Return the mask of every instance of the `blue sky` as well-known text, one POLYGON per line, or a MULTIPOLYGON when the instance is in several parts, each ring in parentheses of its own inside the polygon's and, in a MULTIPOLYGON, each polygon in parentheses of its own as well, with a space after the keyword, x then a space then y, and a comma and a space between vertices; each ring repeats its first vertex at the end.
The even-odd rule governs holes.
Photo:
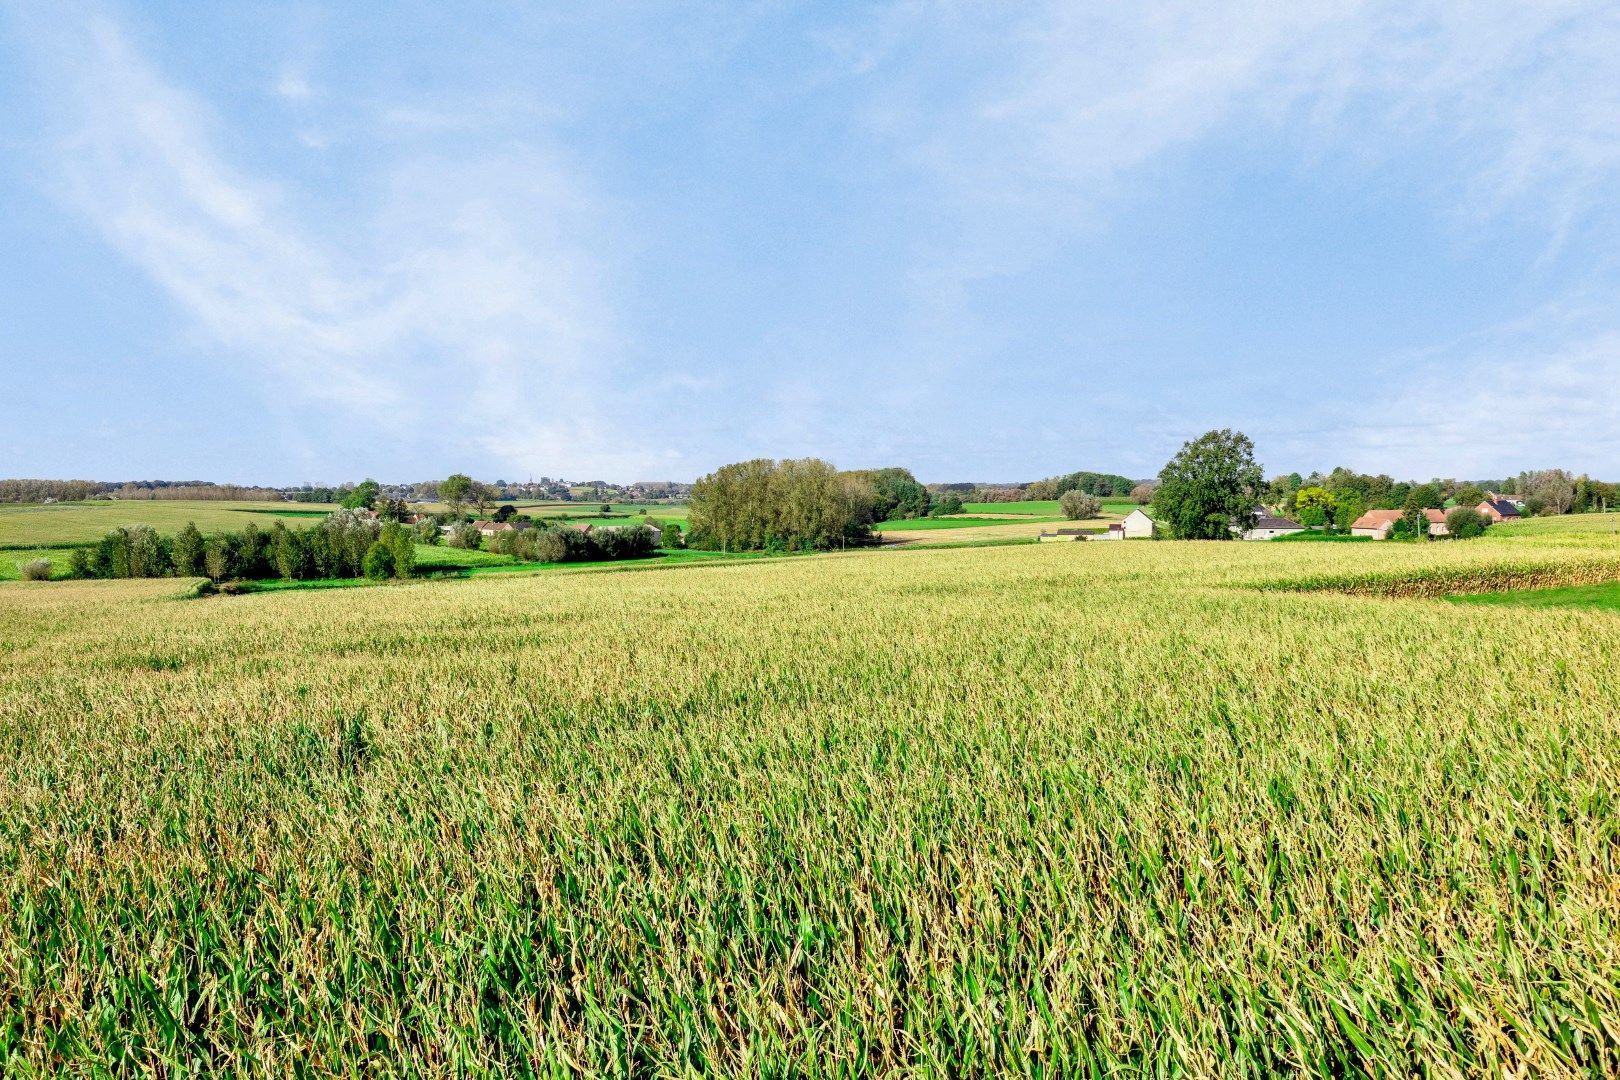
POLYGON ((1023 480, 1083 468, 1151 476, 1185 438, 1220 425, 1247 430, 1271 473, 1344 465, 1406 477, 1501 475, 1553 464, 1620 479, 1620 6, 1609 3, 868 4, 780 3, 534 5, 22 2, 0 15, 0 474, 111 479, 161 477, 275 483, 440 476, 690 479, 732 459, 818 455, 848 467, 906 464, 925 480, 1023 480))

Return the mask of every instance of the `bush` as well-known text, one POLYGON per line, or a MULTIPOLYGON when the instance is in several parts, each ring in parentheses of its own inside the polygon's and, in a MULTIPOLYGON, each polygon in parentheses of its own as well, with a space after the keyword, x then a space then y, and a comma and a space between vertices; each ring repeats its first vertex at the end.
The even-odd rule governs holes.
POLYGON ((364 575, 373 580, 382 580, 390 576, 394 570, 394 559, 392 549, 380 539, 373 542, 365 554, 363 562, 364 575))
POLYGON ((538 532, 532 543, 530 557, 534 562, 553 563, 568 561, 569 553, 568 534, 579 535, 575 530, 547 529, 538 532))
POLYGON ((394 576, 401 579, 410 578, 414 572, 415 562, 415 538, 411 529, 393 522, 382 529, 379 540, 389 548, 394 576))
POLYGON ((45 559, 37 559, 17 564, 21 579, 25 581, 43 581, 49 579, 52 567, 51 561, 45 559))
POLYGON ((446 542, 450 547, 467 550, 480 550, 483 539, 477 528, 470 523, 461 523, 454 526, 449 534, 446 542))
POLYGON ((954 494, 945 494, 934 500, 932 512, 933 516, 948 516, 963 513, 963 502, 960 497, 954 494))
POLYGON ((1460 506, 1448 512, 1445 520, 1448 534, 1455 539, 1467 539, 1482 536, 1488 529, 1490 522, 1485 516, 1472 507, 1460 506))
POLYGON ((1071 521, 1097 517, 1101 514, 1102 504, 1098 497, 1074 489, 1064 493, 1059 499, 1059 506, 1064 516, 1071 521))

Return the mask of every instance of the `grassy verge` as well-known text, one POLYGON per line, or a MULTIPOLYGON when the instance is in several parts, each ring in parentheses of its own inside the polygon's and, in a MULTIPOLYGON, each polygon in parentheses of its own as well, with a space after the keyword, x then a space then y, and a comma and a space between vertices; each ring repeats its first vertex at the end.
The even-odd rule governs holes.
POLYGON ((48 560, 51 564, 51 579, 58 579, 65 576, 72 547, 41 547, 37 548, 8 548, 0 551, 0 581, 21 579, 20 565, 39 559, 48 560))
POLYGON ((1272 542, 1335 542, 1348 543, 1375 542, 1373 537, 1356 536, 1345 534, 1334 534, 1306 531, 1272 538, 1272 542))
POLYGON ((1500 607, 1550 608, 1586 608, 1620 612, 1620 581, 1600 584, 1557 588, 1469 594, 1455 594, 1446 598, 1456 603, 1500 607))

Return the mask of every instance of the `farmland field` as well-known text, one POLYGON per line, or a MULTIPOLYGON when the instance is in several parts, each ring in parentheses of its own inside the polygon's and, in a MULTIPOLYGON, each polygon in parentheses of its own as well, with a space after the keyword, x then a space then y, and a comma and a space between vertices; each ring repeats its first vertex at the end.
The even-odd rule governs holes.
MULTIPOLYGON (((1029 500, 1017 502, 981 502, 964 503, 964 513, 1000 516, 1007 515, 1028 515, 1061 518, 1061 511, 1057 500, 1029 500)), ((1105 499, 1102 504, 1105 514, 1123 517, 1138 505, 1127 500, 1105 499)))
POLYGON ((886 543, 903 543, 911 546, 935 545, 987 540, 1033 539, 1043 532, 1050 532, 1060 528, 1077 528, 1088 531, 1104 532, 1110 523, 1122 520, 1119 516, 1105 512, 1100 517, 1077 521, 1046 517, 1001 518, 959 517, 893 522, 880 529, 886 543))
MULTIPOLYGON (((954 516, 947 517, 904 519, 894 519, 878 523, 873 526, 874 531, 886 533, 892 531, 912 532, 945 529, 959 529, 969 527, 990 527, 1002 525, 1030 524, 1033 519, 1028 517, 954 516)), ((1062 520, 1057 518, 1041 518, 1041 522, 1062 520)))
POLYGON ((126 500, 52 504, 0 505, 0 550, 25 546, 74 545, 94 542, 114 528, 145 523, 166 536, 178 532, 189 521, 205 532, 243 529, 249 522, 267 530, 279 519, 291 527, 308 524, 336 507, 309 504, 254 502, 163 500, 126 500))
POLYGON ((1620 1063, 1620 622, 1610 611, 1452 604, 1447 593, 1620 582, 1620 550, 1595 521, 1577 529, 1437 544, 1057 544, 725 562, 649 573, 599 569, 191 600, 177 580, 0 585, 0 1047, 9 1075, 200 1070, 347 1076, 415 1069, 438 1074, 681 1076, 1244 1074, 1614 1076, 1620 1063))

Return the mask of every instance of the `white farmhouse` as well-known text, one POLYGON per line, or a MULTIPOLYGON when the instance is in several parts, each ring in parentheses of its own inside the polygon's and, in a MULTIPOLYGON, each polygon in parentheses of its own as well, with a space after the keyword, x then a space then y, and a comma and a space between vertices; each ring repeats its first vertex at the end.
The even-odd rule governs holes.
POLYGON ((1125 517, 1122 523, 1122 531, 1125 539, 1151 539, 1154 534, 1154 521, 1142 508, 1138 507, 1125 517))
POLYGON ((1269 540, 1277 537, 1305 531, 1303 525, 1289 519, 1267 515, 1259 515, 1252 526, 1241 534, 1243 540, 1269 540))

